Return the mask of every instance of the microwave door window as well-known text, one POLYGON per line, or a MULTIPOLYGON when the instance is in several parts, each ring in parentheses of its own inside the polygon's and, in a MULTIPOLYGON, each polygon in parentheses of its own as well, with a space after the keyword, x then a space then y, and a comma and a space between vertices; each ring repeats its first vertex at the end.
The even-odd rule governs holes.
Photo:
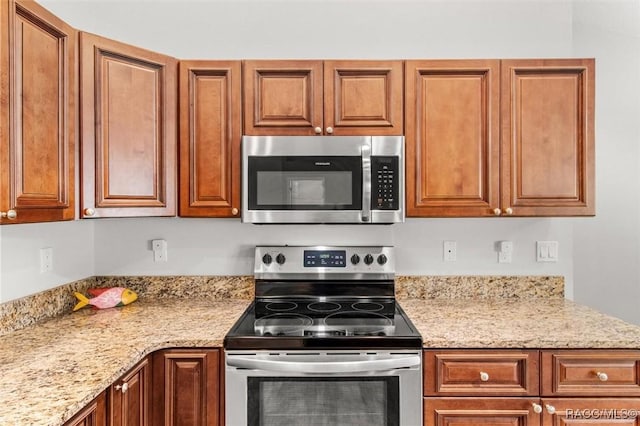
POLYGON ((250 209, 254 210, 361 210, 362 202, 362 171, 360 157, 250 157, 248 164, 248 204, 250 209))
POLYGON ((291 178, 289 181, 289 205, 325 205, 325 181, 324 177, 311 177, 309 178, 291 178))
POLYGON ((296 209, 301 210, 326 209, 360 209, 361 203, 361 197, 354 187, 354 183, 361 185, 358 178, 355 183, 352 171, 337 171, 315 172, 293 171, 257 171, 256 176, 255 187, 257 188, 256 195, 256 208, 296 209))

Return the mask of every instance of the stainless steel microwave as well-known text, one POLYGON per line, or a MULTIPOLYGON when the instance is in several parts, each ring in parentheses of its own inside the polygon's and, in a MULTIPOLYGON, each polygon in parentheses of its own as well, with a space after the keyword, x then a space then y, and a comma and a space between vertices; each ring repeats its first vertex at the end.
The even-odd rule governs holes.
POLYGON ((242 221, 249 223, 331 223, 384 224, 404 221, 404 136, 244 136, 242 142, 243 181, 242 186, 242 221))

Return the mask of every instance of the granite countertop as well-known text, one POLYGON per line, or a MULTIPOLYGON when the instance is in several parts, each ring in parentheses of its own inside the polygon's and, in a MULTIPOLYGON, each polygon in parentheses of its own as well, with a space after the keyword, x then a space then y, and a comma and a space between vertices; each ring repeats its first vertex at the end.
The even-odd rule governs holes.
MULTIPOLYGON (((248 305, 250 300, 231 299, 213 300, 191 297, 187 298, 144 298, 127 307, 98 311, 87 309, 62 315, 0 336, 0 425, 61 425, 148 354, 158 349, 174 347, 221 347, 224 336, 248 305)), ((617 348, 640 349, 640 328, 559 297, 543 298, 417 298, 409 292, 399 296, 399 302, 421 334, 425 348, 617 348)))
POLYGON ((540 348, 544 349, 579 348, 599 348, 640 349, 640 327, 601 313, 595 310, 565 299, 503 299, 412 299, 400 300, 400 304, 423 337, 423 348, 540 348))
POLYGON ((182 299, 151 299, 123 307, 97 311, 86 309, 49 320, 0 337, 0 425, 9 426, 61 425, 81 409, 149 353, 162 348, 179 347, 221 347, 225 335, 251 301, 245 300, 225 300, 221 301, 182 299))

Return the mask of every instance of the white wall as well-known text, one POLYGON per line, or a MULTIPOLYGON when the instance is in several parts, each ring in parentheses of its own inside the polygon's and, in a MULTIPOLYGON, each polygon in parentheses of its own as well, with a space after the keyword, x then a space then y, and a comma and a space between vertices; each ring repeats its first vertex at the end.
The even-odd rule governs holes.
MULTIPOLYGON (((257 244, 310 243, 365 244, 370 243, 395 244, 399 253, 398 272, 404 274, 558 274, 566 276, 569 292, 580 296, 581 301, 640 323, 640 314, 633 309, 637 306, 640 223, 637 212, 638 175, 637 127, 639 107, 635 104, 617 107, 617 97, 638 98, 637 82, 623 92, 624 81, 608 81, 620 78, 630 79, 633 71, 627 64, 628 53, 639 50, 637 40, 625 32, 612 44, 604 40, 592 41, 590 33, 596 27, 617 28, 619 19, 634 10, 630 2, 593 1, 588 4, 565 1, 451 1, 269 0, 164 1, 40 0, 43 5, 78 28, 182 58, 478 58, 595 56, 597 60, 598 89, 596 102, 598 217, 575 219, 409 219, 407 223, 388 226, 260 226, 240 224, 237 220, 194 219, 119 219, 94 221, 95 267, 89 274, 196 274, 251 273, 251 247, 257 244), (561 260, 555 264, 535 263, 535 240, 559 240, 561 260), (148 240, 165 237, 169 246, 169 263, 153 264, 148 240), (495 242, 504 238, 515 242, 514 262, 509 265, 496 263, 495 242), (596 262, 601 247, 622 246, 628 262, 596 262), (458 241, 458 262, 442 262, 441 246, 444 239, 458 241), (602 279, 615 276, 613 282, 602 279)), ((3 268, 0 301, 34 291, 39 284, 34 264, 28 262, 21 272, 12 266, 3 241, 1 264, 3 268)), ((34 239, 33 231, 24 224, 11 230, 15 238, 34 239)), ((637 28, 637 19, 627 18, 628 28, 637 28)), ((69 233, 81 232, 81 226, 70 225, 69 233)), ((42 225, 44 230, 60 225, 42 225)))
POLYGON ((330 225, 260 225, 242 224, 236 219, 188 219, 155 218, 151 219, 120 219, 102 220, 96 224, 96 274, 148 275, 203 274, 251 274, 253 266, 253 249, 256 245, 281 244, 319 244, 326 245, 337 244, 381 244, 394 245, 397 249, 397 273, 403 275, 438 274, 512 274, 563 275, 567 277, 570 294, 573 270, 572 255, 572 227, 569 220, 564 219, 410 219, 404 224, 366 226, 330 225), (551 239, 559 241, 561 262, 556 263, 535 263, 535 239, 542 240, 551 239), (495 242, 500 240, 514 240, 514 255, 512 264, 498 264, 495 242), (168 262, 154 263, 150 244, 151 239, 166 239, 168 246, 168 262), (442 254, 443 240, 457 240, 457 262, 444 262, 442 254))
POLYGON ((596 136, 597 216, 592 220, 576 221, 574 229, 575 300, 593 306, 628 320, 640 323, 640 111, 640 2, 631 0, 612 2, 608 1, 578 2, 574 5, 573 38, 574 54, 578 56, 592 56, 597 58, 596 71, 596 136))
POLYGON ((0 245, 1 249, 0 268, 0 302, 14 299, 94 275, 94 223, 90 221, 76 221, 44 224, 32 224, 10 225, 0 227, 0 245), (53 268, 51 272, 40 273, 40 248, 53 248, 53 268))

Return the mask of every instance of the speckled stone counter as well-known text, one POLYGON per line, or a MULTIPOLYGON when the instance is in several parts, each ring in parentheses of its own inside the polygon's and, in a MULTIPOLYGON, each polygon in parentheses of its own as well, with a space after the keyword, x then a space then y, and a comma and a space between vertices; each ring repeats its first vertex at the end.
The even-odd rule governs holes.
MULTIPOLYGON (((46 294, 5 304, 5 334, 0 337, 0 426, 16 426, 61 425, 144 357, 158 349, 174 347, 221 347, 225 335, 250 302, 253 284, 250 277, 93 277, 82 282, 52 290, 46 294), (68 314, 73 302, 68 290, 120 285, 135 289, 142 298, 127 307, 100 311, 86 310, 68 314), (46 303, 46 296, 52 296, 55 309, 43 316, 37 310, 37 303, 46 303), (30 319, 19 320, 24 313, 30 319)), ((640 348, 640 328, 563 299, 563 277, 399 277, 396 282, 398 300, 421 334, 425 348, 640 348)))
POLYGON ((400 304, 422 336, 424 348, 635 348, 640 348, 640 327, 636 326, 586 307, 564 299, 503 299, 410 299, 400 300, 400 304))
POLYGON ((226 333, 249 304, 249 300, 152 299, 138 302, 125 307, 98 311, 87 309, 53 319, 0 337, 0 425, 9 426, 61 425, 149 353, 166 347, 221 347, 226 333))

